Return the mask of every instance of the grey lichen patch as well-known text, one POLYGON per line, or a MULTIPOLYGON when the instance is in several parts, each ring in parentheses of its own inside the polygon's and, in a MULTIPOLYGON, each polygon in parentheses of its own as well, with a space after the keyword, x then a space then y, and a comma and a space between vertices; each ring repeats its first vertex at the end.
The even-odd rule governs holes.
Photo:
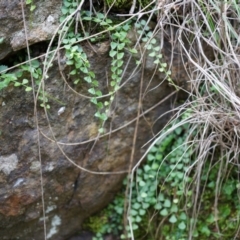
POLYGON ((31 163, 30 170, 33 172, 35 172, 40 170, 41 165, 39 161, 34 161, 31 163))
POLYGON ((57 208, 57 206, 53 204, 53 205, 48 206, 46 210, 46 213, 48 213, 52 211, 57 208))
POLYGON ((0 171, 4 172, 7 176, 8 175, 15 169, 16 169, 18 161, 18 158, 16 154, 12 154, 8 156, 0 156, 0 171))
POLYGON ((48 234, 47 235, 47 239, 49 239, 58 232, 58 226, 62 225, 61 224, 61 220, 59 216, 55 215, 52 219, 51 224, 51 229, 50 229, 48 234))

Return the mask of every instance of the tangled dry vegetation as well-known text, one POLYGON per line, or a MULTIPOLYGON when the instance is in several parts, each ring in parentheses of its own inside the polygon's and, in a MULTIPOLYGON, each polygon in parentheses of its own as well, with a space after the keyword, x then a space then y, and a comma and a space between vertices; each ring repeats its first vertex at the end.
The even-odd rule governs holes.
MULTIPOLYGON (((239 216, 229 217, 229 221, 234 221, 236 227, 235 232, 225 235, 222 227, 219 222, 220 211, 221 191, 228 187, 224 183, 228 179, 234 178, 237 183, 239 182, 239 144, 240 106, 239 83, 240 75, 239 37, 240 31, 239 27, 240 7, 239 2, 234 0, 226 1, 194 1, 170 1, 160 2, 158 11, 158 19, 156 31, 165 31, 161 29, 169 29, 168 34, 172 46, 177 46, 180 50, 182 59, 186 62, 185 66, 189 76, 187 87, 181 90, 189 92, 189 99, 180 107, 175 109, 176 113, 172 119, 181 119, 181 115, 188 113, 186 117, 178 123, 165 131, 160 132, 158 137, 154 140, 149 150, 156 144, 164 140, 168 135, 173 133, 179 127, 189 123, 187 142, 185 142, 191 150, 193 163, 188 167, 185 177, 191 176, 192 181, 185 184, 186 194, 189 188, 195 193, 190 197, 193 204, 188 215, 191 219, 200 219, 203 212, 204 204, 204 192, 210 173, 214 166, 219 165, 215 181, 216 184, 214 190, 215 199, 212 206, 214 214, 214 226, 210 231, 220 234, 215 239, 238 239, 239 235, 239 216), (177 35, 171 35, 171 29, 178 28, 177 35)), ((188 227, 188 239, 194 239, 194 232, 196 229, 197 221, 193 220, 188 227)), ((137 166, 132 170, 131 181, 134 181, 134 173, 141 162, 142 158, 137 166)), ((238 195, 239 187, 238 183, 234 194, 238 195)), ((159 171, 161 175, 161 165, 159 171)))
MULTIPOLYGON (((148 150, 135 166, 130 165, 129 172, 131 176, 126 191, 129 202, 125 204, 125 222, 130 232, 126 233, 131 239, 135 239, 131 217, 132 205, 131 201, 135 174, 139 166, 155 144, 162 141, 180 127, 188 123, 189 127, 185 144, 191 149, 192 161, 184 175, 186 180, 188 176, 191 181, 186 181, 185 188, 185 195, 190 188, 194 193, 187 197, 192 204, 190 208, 185 206, 189 218, 194 220, 188 222, 188 239, 194 239, 198 221, 201 217, 204 200, 205 185, 212 169, 218 165, 214 188, 215 199, 212 207, 214 214, 213 226, 210 230, 216 238, 225 239, 231 237, 236 240, 239 235, 239 218, 235 215, 232 220, 235 224, 235 232, 228 233, 226 238, 222 233, 222 227, 218 222, 219 210, 218 206, 220 193, 227 178, 234 178, 238 183, 239 175, 239 146, 240 104, 239 76, 240 62, 239 52, 240 16, 240 6, 237 0, 220 1, 184 0, 173 1, 168 0, 164 1, 153 1, 138 11, 133 11, 136 1, 134 1, 129 14, 125 14, 126 19, 131 19, 137 23, 142 19, 146 20, 147 24, 154 25, 151 38, 159 34, 163 37, 160 42, 160 48, 163 52, 164 40, 171 44, 173 50, 169 55, 169 69, 175 68, 172 59, 177 56, 185 65, 185 71, 189 74, 185 82, 172 81, 172 77, 167 70, 163 69, 167 80, 179 90, 186 92, 190 95, 187 101, 174 111, 173 119, 183 119, 166 130, 161 131, 153 140, 148 150)), ((136 45, 142 42, 144 36, 139 34, 136 45)), ((176 239, 169 234, 167 239, 176 239)), ((150 38, 146 44, 152 43, 150 38)), ((82 0, 77 10, 81 8, 82 0)), ((110 10, 105 12, 106 17, 110 10)), ((161 165, 159 171, 161 175, 161 165)), ((62 23, 66 25, 67 21, 62 23)))
MULTIPOLYGON (((186 182, 185 190, 192 189, 193 193, 190 197, 193 206, 188 211, 189 218, 196 219, 188 224, 188 239, 193 239, 196 226, 203 203, 201 199, 204 193, 204 185, 202 181, 203 171, 206 176, 205 180, 207 183, 208 174, 215 165, 219 165, 214 191, 215 197, 213 207, 215 228, 210 230, 218 233, 221 239, 221 228, 218 224, 218 205, 220 193, 225 180, 231 177, 239 181, 239 166, 240 108, 240 37, 240 5, 238 0, 158 0, 136 10, 134 0, 129 14, 124 13, 124 22, 131 18, 135 24, 144 18, 147 24, 151 25, 152 33, 146 44, 150 44, 152 39, 157 35, 163 36, 159 44, 162 52, 165 39, 171 44, 173 51, 169 55, 169 66, 160 68, 165 75, 167 81, 177 89, 186 92, 189 96, 188 100, 174 111, 173 119, 183 119, 160 133, 153 140, 148 150, 135 166, 130 166, 129 170, 130 178, 127 189, 127 197, 131 199, 135 173, 154 145, 162 141, 180 127, 188 124, 187 138, 185 143, 191 151, 193 161, 186 172, 185 177, 190 177, 192 181, 186 182), (172 59, 176 56, 185 63, 185 70, 188 74, 188 78, 184 83, 175 81, 168 70, 174 68, 172 59)), ((79 19, 79 12, 83 6, 84 0, 78 2, 76 9, 70 13, 66 10, 66 14, 58 30, 74 25, 76 20, 78 28, 82 23, 79 19)), ((47 75, 48 69, 61 46, 66 31, 60 31, 58 45, 52 56, 47 52, 52 60, 46 57, 43 73, 43 80, 47 75)), ((135 239, 132 229, 132 223, 128 220, 132 205, 130 199, 125 206, 125 224, 129 225, 131 239, 135 239)), ((239 236, 239 217, 233 220, 236 224, 236 230, 230 237, 237 240, 239 236)), ((92 35, 83 37, 80 41, 87 40, 110 31, 110 28, 92 35)), ((143 41, 143 35, 139 34, 136 46, 143 41)), ((106 18, 110 12, 110 8, 104 13, 106 18)), ((102 97, 110 97, 114 95, 110 93, 102 97)), ((90 9, 94 11, 94 7, 90 2, 90 9)), ((133 161, 134 149, 131 158, 131 164, 133 161)), ((133 144, 137 141, 134 137, 133 144)), ((138 118, 142 116, 139 112, 138 118)), ((146 47, 143 51, 148 51, 146 47)), ((161 175, 161 165, 159 171, 161 175)), ((101 98, 97 95, 96 99, 101 98)), ((113 90, 117 92, 118 88, 113 90)), ((99 135, 95 140, 99 139, 99 135)), ((238 192, 240 188, 238 184, 238 192)))

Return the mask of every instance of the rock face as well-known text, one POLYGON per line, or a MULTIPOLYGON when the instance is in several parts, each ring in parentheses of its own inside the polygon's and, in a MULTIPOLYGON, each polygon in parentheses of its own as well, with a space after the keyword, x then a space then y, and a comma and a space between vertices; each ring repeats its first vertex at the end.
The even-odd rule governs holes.
POLYGON ((59 24, 59 18, 61 11, 62 0, 57 0, 45 1, 35 0, 31 2, 36 6, 34 12, 30 12, 31 5, 26 5, 26 0, 0 0, 0 39, 3 39, 3 41, 0 45, 0 60, 2 59, 10 53, 26 47, 26 39, 28 39, 30 45, 38 42, 45 41, 51 39, 59 24), (22 3, 23 5, 27 34, 25 32, 23 18, 22 3))
MULTIPOLYGON (((122 180, 128 170, 132 148, 135 147, 134 163, 138 160, 144 151, 141 147, 146 142, 165 124, 166 118, 153 124, 157 117, 170 109, 171 97, 141 118, 139 123, 136 147, 132 145, 138 107, 139 89, 141 78, 141 70, 130 77, 134 65, 129 63, 124 79, 129 79, 126 85, 119 91, 111 111, 112 115, 105 125, 107 136, 98 138, 99 121, 93 116, 96 110, 89 100, 79 96, 71 91, 62 81, 56 64, 49 71, 49 78, 46 82, 46 88, 52 99, 59 99, 50 101, 50 109, 46 115, 43 109, 38 108, 39 136, 33 116, 33 103, 32 94, 24 92, 24 89, 18 89, 10 87, 3 91, 1 98, 0 130, 1 128, 0 143, 0 232, 2 239, 44 239, 41 181, 43 185, 47 231, 47 239, 66 239, 79 229, 83 219, 105 206, 110 201, 121 186, 122 180)), ((153 90, 145 93, 140 113, 142 113, 171 93, 172 89, 166 84, 154 89, 161 82, 156 74, 148 88, 153 90)), ((89 57, 92 53, 91 64, 98 79, 101 79, 103 85, 107 83, 106 73, 109 69, 110 59, 107 52, 98 55, 89 51, 89 57)), ((145 70, 145 74, 143 78, 144 92, 149 82, 148 80, 152 75, 152 71, 145 70)), ((84 83, 80 88, 85 88, 84 83)))
MULTIPOLYGON (((117 94, 110 112, 110 117, 105 124, 105 135, 99 136, 98 131, 100 123, 94 116, 96 109, 89 99, 78 94, 87 94, 88 85, 82 82, 77 86, 73 84, 74 79, 69 75, 71 69, 65 67, 63 72, 68 82, 63 81, 56 60, 48 72, 48 77, 45 81, 45 88, 51 108, 46 112, 37 104, 38 123, 34 117, 34 105, 33 94, 11 85, 0 93, 0 233, 1 239, 29 239, 40 240, 44 239, 44 223, 46 227, 45 236, 49 239, 65 240, 79 230, 84 219, 107 205, 119 189, 130 164, 131 150, 135 148, 133 164, 140 158, 145 150, 142 146, 162 128, 167 119, 167 115, 159 120, 159 116, 171 109, 175 96, 173 92, 174 88, 169 86, 167 82, 161 83, 163 76, 155 72, 155 66, 152 59, 147 58, 143 68, 134 71, 136 66, 134 59, 126 64, 130 56, 126 56, 125 63, 126 69, 123 79, 124 84, 117 94), (138 126, 136 145, 132 145, 138 110, 140 115, 138 126)), ((0 38, 4 37, 0 59, 10 52, 24 47, 25 41, 21 12, 21 1, 6 1, 0 0, 0 38)), ((33 43, 49 39, 57 22, 47 23, 50 15, 56 20, 59 16, 61 0, 53 1, 35 1, 39 12, 34 12, 34 19, 29 12, 27 24, 29 29, 28 38, 33 43)), ((111 60, 109 56, 108 41, 91 47, 86 43, 81 44, 90 59, 91 67, 100 83, 103 92, 107 93, 111 60)), ((187 77, 182 64, 177 57, 173 61, 174 70, 173 77, 181 76, 184 82, 187 77)), ((172 47, 166 44, 164 52, 168 54, 172 47)))

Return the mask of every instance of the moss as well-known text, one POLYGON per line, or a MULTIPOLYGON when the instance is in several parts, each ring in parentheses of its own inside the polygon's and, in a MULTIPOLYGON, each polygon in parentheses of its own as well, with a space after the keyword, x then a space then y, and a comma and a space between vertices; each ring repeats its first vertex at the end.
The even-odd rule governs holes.
POLYGON ((100 214, 93 216, 88 219, 87 220, 84 224, 83 227, 85 229, 87 229, 93 232, 94 233, 101 233, 104 225, 106 225, 108 221, 106 211, 103 210, 100 214))

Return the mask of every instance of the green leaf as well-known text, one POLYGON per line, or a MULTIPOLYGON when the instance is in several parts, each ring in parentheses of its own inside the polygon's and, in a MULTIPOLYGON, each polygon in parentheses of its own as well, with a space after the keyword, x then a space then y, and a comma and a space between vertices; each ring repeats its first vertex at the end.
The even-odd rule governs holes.
POLYGON ((91 102, 95 104, 96 106, 97 104, 98 103, 96 98, 94 96, 92 99, 91 97, 91 102))
POLYGON ((147 42, 149 39, 146 37, 142 38, 143 43, 144 42, 147 42))
POLYGON ((80 80, 81 79, 76 79, 74 82, 74 84, 77 84, 80 80))
POLYGON ((150 204, 145 202, 146 203, 142 203, 142 208, 145 209, 149 208, 150 204))
POLYGON ((122 69, 118 69, 117 72, 118 75, 121 75, 123 71, 122 69))
POLYGON ((109 31, 111 31, 115 29, 115 27, 111 26, 110 26, 106 29, 109 31))
POLYGON ((109 53, 109 56, 113 58, 117 53, 117 51, 113 50, 112 49, 109 53))
POLYGON ((160 215, 163 216, 167 216, 168 214, 167 208, 166 210, 164 207, 164 209, 160 211, 160 215))
POLYGON ((4 73, 7 72, 8 66, 4 65, 0 65, 0 72, 4 73))
POLYGON ((210 236, 211 232, 208 227, 209 226, 203 225, 200 230, 200 231, 206 235, 206 236, 210 236))
POLYGON ((104 21, 101 21, 100 24, 101 26, 105 26, 109 24, 104 21))
POLYGON ((94 80, 92 83, 93 86, 98 87, 99 84, 97 80, 94 80))
POLYGON ((91 71, 90 70, 88 74, 90 74, 88 75, 92 77, 90 78, 95 78, 95 73, 91 71))
POLYGON ((117 59, 119 59, 119 60, 123 58, 124 54, 125 53, 121 52, 117 54, 117 59))
POLYGON ((149 172, 147 171, 151 170, 151 167, 148 165, 146 165, 143 167, 145 172, 149 172))
POLYGON ((23 85, 22 84, 18 82, 15 82, 14 85, 16 87, 23 85))
POLYGON ((184 177, 184 173, 179 171, 177 171, 176 176, 178 179, 182 179, 184 177))
POLYGON ((139 184, 139 186, 143 187, 144 186, 147 184, 143 181, 140 181, 139 184))
POLYGON ((155 170, 157 170, 159 167, 159 163, 158 165, 155 161, 152 165, 152 169, 155 170))
POLYGON ((146 46, 145 44, 145 48, 148 50, 151 50, 152 49, 152 45, 151 44, 147 44, 146 46))
POLYGON ((156 53, 154 52, 152 52, 148 55, 151 57, 155 57, 156 55, 156 53))
POLYGON ((157 153, 155 157, 156 157, 156 160, 162 160, 163 159, 163 155, 159 153, 157 153))
POLYGON ((104 121, 106 121, 108 118, 106 114, 104 113, 101 114, 100 112, 96 112, 95 114, 95 118, 96 117, 104 121))
POLYGON ((84 67, 81 67, 80 69, 83 73, 88 74, 88 69, 85 65, 84 67))
POLYGON ((186 224, 183 222, 182 222, 178 224, 178 228, 181 230, 185 230, 186 228, 186 224))
POLYGON ((91 21, 92 19, 92 17, 83 17, 82 19, 87 21, 91 21))
POLYGON ((64 45, 64 47, 67 51, 68 50, 71 48, 71 45, 64 45))
POLYGON ((154 208, 157 210, 163 209, 162 208, 162 204, 158 202, 159 203, 155 204, 154 208))
POLYGON ((6 87, 8 86, 8 82, 5 81, 1 82, 0 80, 0 90, 1 90, 6 87))
POLYGON ((125 43, 120 43, 122 44, 118 44, 117 48, 119 49, 117 50, 121 50, 125 47, 125 43))
POLYGON ((131 209, 130 213, 132 216, 136 216, 138 213, 136 210, 132 209, 131 209))
MULTIPOLYGON (((115 82, 116 83, 118 78, 120 77, 118 75, 113 73, 111 77, 114 83, 115 82)), ((113 83, 112 83, 113 85, 112 86, 116 85, 113 83)))
POLYGON ((97 90, 95 94, 97 95, 95 96, 101 97, 102 96, 102 92, 99 90, 97 90))
POLYGON ((123 61, 121 60, 117 62, 117 67, 121 67, 123 65, 123 61))
POLYGON ((147 156, 147 160, 150 161, 151 161, 155 160, 155 156, 152 154, 148 154, 147 156))
POLYGON ((107 18, 107 19, 104 20, 109 24, 110 24, 114 22, 112 20, 107 18))
POLYGON ((171 213, 174 213, 172 212, 177 213, 178 211, 178 206, 175 204, 173 204, 170 210, 171 213))
POLYGON ((31 5, 30 10, 31 12, 35 10, 34 9, 36 8, 36 5, 31 5))
POLYGON ((171 201, 168 199, 167 198, 164 202, 163 206, 168 208, 171 207, 171 201))
POLYGON ((139 215, 144 216, 146 214, 146 210, 144 209, 140 209, 139 211, 139 215))
MULTIPOLYGON (((63 15, 69 14, 68 13, 68 8, 64 7, 62 7, 61 10, 63 15)), ((28 1, 29 0, 27 0, 27 1, 28 1)))
POLYGON ((103 103, 102 102, 98 102, 97 105, 98 109, 102 109, 103 107, 103 103))
POLYGON ((138 229, 138 225, 137 224, 133 224, 132 227, 133 230, 137 230, 138 229))
MULTIPOLYGON (((25 88, 25 91, 27 92, 32 90, 32 87, 29 87, 25 88)), ((49 107, 50 109, 50 106, 49 107)))
POLYGON ((70 74, 71 75, 75 75, 77 73, 76 69, 75 69, 71 71, 70 74))
POLYGON ((136 210, 140 208, 141 206, 142 205, 137 202, 135 202, 132 206, 132 208, 136 209, 136 210))
POLYGON ((76 9, 74 8, 70 8, 69 12, 71 15, 74 11, 75 12, 76 9))
POLYGON ((88 92, 92 94, 92 95, 96 95, 94 94, 96 93, 94 88, 90 88, 89 90, 88 88, 88 92))
POLYGON ((139 223, 140 221, 141 223, 142 219, 141 217, 137 215, 135 218, 135 221, 139 223))
POLYGON ((182 212, 179 217, 181 220, 186 220, 187 218, 186 214, 183 212, 182 212))
POLYGON ((101 134, 104 133, 104 128, 101 128, 97 131, 101 134))
POLYGON ((172 223, 176 223, 177 221, 177 219, 175 215, 173 215, 169 218, 169 222, 172 223))
MULTIPOLYGON (((111 81, 110 84, 112 87, 116 85, 116 82, 115 81, 111 81)), ((112 77, 113 79, 113 76, 112 77)))
POLYGON ((129 51, 133 54, 135 54, 139 52, 137 50, 133 48, 134 49, 129 49, 129 51))
MULTIPOLYGON (((152 44, 156 44, 156 42, 157 42, 155 38, 152 38, 150 42, 152 44)), ((151 35, 152 35, 152 34, 151 33, 151 35)))
POLYGON ((115 49, 118 45, 118 43, 114 42, 112 42, 110 43, 111 49, 115 49))
MULTIPOLYGON (((117 71, 118 68, 117 67, 113 65, 111 68, 112 73, 113 72, 117 71)), ((116 59, 115 62, 116 64, 116 59)))
POLYGON ((89 76, 85 76, 84 79, 86 82, 91 83, 92 81, 91 77, 89 76))
POLYGON ((142 19, 140 22, 140 23, 144 28, 145 24, 146 26, 147 24, 146 20, 142 19))
POLYGON ((143 192, 139 195, 143 198, 146 198, 148 196, 147 193, 143 192))
POLYGON ((179 201, 179 199, 175 198, 173 199, 173 203, 177 204, 179 201))
POLYGON ((69 60, 65 63, 68 65, 73 65, 74 63, 74 61, 73 60, 69 60))
POLYGON ((27 84, 29 81, 27 79, 23 79, 22 84, 27 84))

